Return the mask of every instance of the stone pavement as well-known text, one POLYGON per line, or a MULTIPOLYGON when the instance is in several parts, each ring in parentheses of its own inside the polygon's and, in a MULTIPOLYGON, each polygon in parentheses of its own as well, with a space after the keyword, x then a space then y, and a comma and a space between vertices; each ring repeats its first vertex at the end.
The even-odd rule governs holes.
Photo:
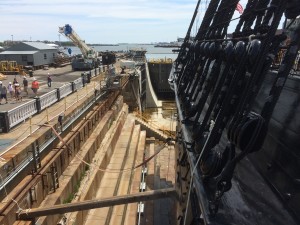
POLYGON ((37 96, 42 95, 56 88, 60 87, 66 83, 68 83, 80 77, 83 71, 73 71, 70 65, 58 68, 49 68, 49 70, 38 70, 34 71, 34 77, 27 77, 29 85, 28 90, 28 97, 23 90, 23 76, 17 75, 7 75, 7 79, 2 81, 3 85, 7 86, 9 82, 12 82, 15 77, 20 84, 22 91, 21 95, 22 97, 22 101, 16 101, 16 99, 10 97, 10 94, 8 94, 8 104, 5 104, 5 100, 2 100, 2 104, 0 106, 0 111, 7 111, 17 107, 17 106, 21 105, 25 102, 34 99, 35 95, 31 89, 31 84, 34 78, 38 79, 40 86, 37 96), (49 72, 52 79, 52 83, 51 87, 48 87, 47 82, 47 78, 49 72))
MULTIPOLYGON (((48 106, 48 110, 43 110, 40 114, 36 114, 32 116, 31 123, 32 125, 30 129, 30 120, 28 119, 10 130, 9 133, 0 133, 0 160, 2 154, 15 145, 25 139, 30 135, 30 130, 32 133, 41 127, 39 126, 47 122, 47 116, 49 120, 54 119, 60 114, 70 107, 80 103, 90 96, 94 94, 94 88, 98 88, 99 82, 95 81, 94 83, 93 81, 85 87, 79 90, 75 93, 70 95, 65 98, 66 100, 58 102, 49 107, 48 106)), ((80 77, 81 73, 80 71, 72 72, 70 67, 68 68, 59 68, 55 70, 56 74, 54 74, 52 69, 52 81, 53 81, 51 88, 48 87, 46 82, 47 76, 47 71, 35 71, 34 77, 35 77, 39 80, 41 85, 39 91, 39 95, 43 94, 63 85, 80 77), (64 71, 68 74, 58 74, 57 72, 64 72, 64 71)), ((23 102, 17 102, 9 99, 9 103, 0 105, 0 111, 6 111, 14 108, 22 104, 26 101, 33 99, 33 94, 31 90, 29 90, 29 97, 24 96, 23 102)), ((8 84, 9 80, 7 80, 4 82, 8 84)), ((29 78, 27 79, 31 80, 34 78, 29 78)), ((47 70, 50 72, 51 70, 47 70)))

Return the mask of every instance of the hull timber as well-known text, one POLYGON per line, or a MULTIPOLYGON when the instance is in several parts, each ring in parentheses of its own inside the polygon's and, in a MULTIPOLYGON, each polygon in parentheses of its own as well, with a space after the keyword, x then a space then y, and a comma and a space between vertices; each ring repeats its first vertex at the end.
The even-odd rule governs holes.
POLYGON ((168 81, 174 91, 178 111, 177 144, 178 153, 177 158, 177 185, 180 198, 178 213, 179 224, 228 224, 233 225, 288 224, 295 225, 300 223, 300 154, 299 150, 300 138, 300 78, 297 74, 300 43, 300 25, 296 22, 289 34, 277 32, 283 13, 292 21, 300 14, 300 6, 298 2, 278 0, 248 2, 243 11, 238 6, 241 16, 236 26, 231 23, 238 1, 232 1, 232 8, 227 0, 210 0, 201 24, 193 41, 190 38, 200 3, 199 0, 184 41, 178 55, 168 81), (235 31, 229 36, 227 30, 230 25, 235 26, 235 31), (282 43, 286 43, 284 54, 280 51, 282 43), (273 9, 266 7, 270 4, 275 4, 273 9), (258 11, 265 11, 263 18, 258 11))
MULTIPOLYGON (((289 207, 300 220, 300 195, 299 191, 300 163, 300 154, 299 150, 300 142, 300 122, 299 118, 300 112, 300 76, 292 76, 288 78, 271 118, 267 135, 263 146, 261 150, 253 154, 250 158, 253 163, 266 180, 277 193, 280 197, 289 207)), ((253 107, 254 110, 259 112, 262 107, 265 100, 268 96, 267 90, 269 90, 274 81, 275 76, 274 72, 270 72, 267 76, 260 91, 256 102, 253 107)))

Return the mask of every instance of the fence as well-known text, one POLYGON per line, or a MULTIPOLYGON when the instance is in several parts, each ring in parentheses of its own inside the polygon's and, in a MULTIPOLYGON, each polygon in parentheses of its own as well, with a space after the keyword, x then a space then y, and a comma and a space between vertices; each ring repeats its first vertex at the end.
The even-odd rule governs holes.
POLYGON ((15 108, 6 112, 0 112, 0 128, 2 132, 9 132, 10 129, 19 124, 33 115, 41 112, 48 107, 53 104, 59 101, 70 94, 75 92, 85 86, 85 84, 90 82, 90 78, 96 76, 100 74, 100 72, 104 71, 104 67, 100 67, 92 70, 86 73, 82 74, 82 77, 75 80, 43 95, 42 95, 15 108))

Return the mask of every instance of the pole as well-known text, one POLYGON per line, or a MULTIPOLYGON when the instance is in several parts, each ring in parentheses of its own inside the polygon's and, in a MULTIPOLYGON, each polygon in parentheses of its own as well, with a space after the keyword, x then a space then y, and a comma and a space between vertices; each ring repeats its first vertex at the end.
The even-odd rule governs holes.
POLYGON ((46 109, 46 115, 47 123, 49 123, 49 117, 48 106, 46 109))
POLYGON ((59 205, 55 205, 50 207, 39 208, 33 209, 25 209, 20 212, 16 212, 18 220, 29 220, 33 218, 44 216, 59 214, 78 211, 88 210, 96 208, 100 208, 131 203, 144 201, 148 201, 162 198, 166 198, 173 197, 178 198, 177 191, 173 188, 167 188, 165 189, 155 190, 126 195, 119 196, 115 196, 110 198, 99 199, 83 201, 83 202, 72 203, 59 205))
POLYGON ((29 117, 30 131, 30 136, 32 133, 32 116, 29 117))

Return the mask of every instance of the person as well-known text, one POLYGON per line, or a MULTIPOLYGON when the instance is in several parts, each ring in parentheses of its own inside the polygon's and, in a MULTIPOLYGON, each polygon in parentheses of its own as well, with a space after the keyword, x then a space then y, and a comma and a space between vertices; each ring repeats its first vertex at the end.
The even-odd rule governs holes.
POLYGON ((16 101, 21 100, 22 101, 21 93, 20 84, 18 83, 16 84, 15 85, 15 93, 16 101))
POLYGON ((27 97, 28 95, 28 81, 25 76, 23 80, 24 91, 26 94, 27 97))
POLYGON ((5 99, 6 101, 6 105, 8 103, 7 98, 7 89, 5 85, 4 86, 0 80, 0 105, 2 103, 2 99, 5 99))
POLYGON ((9 82, 8 87, 7 86, 8 91, 10 94, 11 100, 14 96, 14 88, 11 82, 9 82))
POLYGON ((18 84, 18 82, 16 78, 14 78, 13 82, 14 90, 15 94, 16 92, 16 84, 18 84))
POLYGON ((49 73, 48 72, 47 84, 48 82, 48 87, 51 87, 52 78, 51 77, 49 73))
POLYGON ((13 84, 14 86, 17 82, 18 83, 17 79, 15 78, 14 77, 13 84))
POLYGON ((35 79, 37 78, 34 78, 32 84, 31 88, 33 91, 35 95, 36 98, 37 96, 37 91, 39 88, 39 84, 37 80, 35 79))

